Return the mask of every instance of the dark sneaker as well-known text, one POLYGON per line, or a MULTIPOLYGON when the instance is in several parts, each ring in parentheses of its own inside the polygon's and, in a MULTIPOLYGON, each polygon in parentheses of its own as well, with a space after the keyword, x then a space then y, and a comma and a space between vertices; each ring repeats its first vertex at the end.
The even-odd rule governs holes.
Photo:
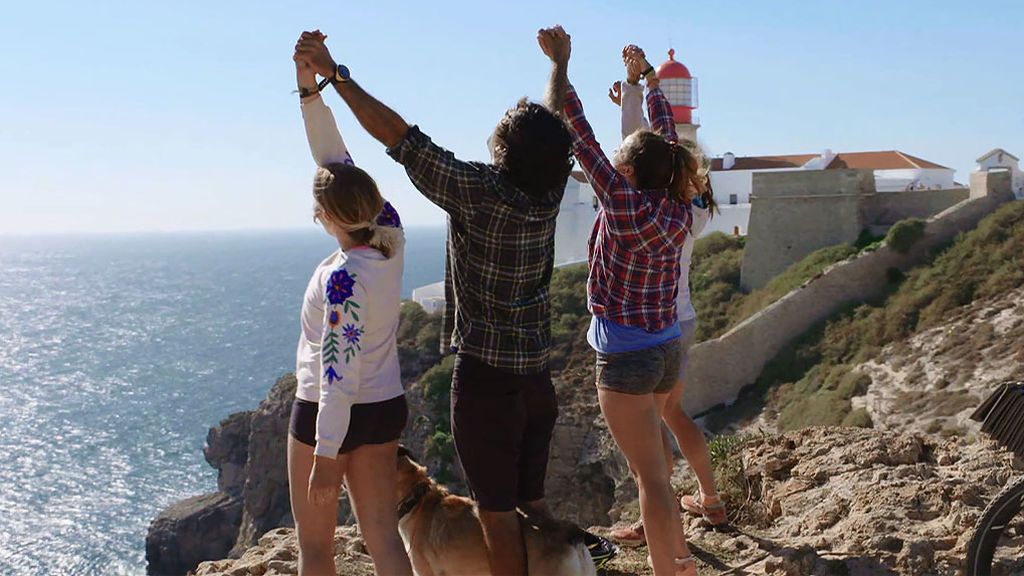
POLYGON ((584 536, 584 542, 591 556, 591 558, 597 568, 602 568, 619 553, 619 547, 609 540, 600 536, 585 531, 584 536))

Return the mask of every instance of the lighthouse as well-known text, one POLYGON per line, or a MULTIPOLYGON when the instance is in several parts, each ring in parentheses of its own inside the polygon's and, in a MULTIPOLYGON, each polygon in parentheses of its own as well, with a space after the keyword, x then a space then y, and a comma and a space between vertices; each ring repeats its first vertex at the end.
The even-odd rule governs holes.
POLYGON ((675 50, 671 48, 668 52, 669 59, 658 67, 657 72, 661 88, 671 105, 676 125, 678 137, 696 142, 696 134, 699 124, 694 117, 693 111, 698 107, 697 90, 697 79, 693 77, 687 67, 674 59, 675 50))

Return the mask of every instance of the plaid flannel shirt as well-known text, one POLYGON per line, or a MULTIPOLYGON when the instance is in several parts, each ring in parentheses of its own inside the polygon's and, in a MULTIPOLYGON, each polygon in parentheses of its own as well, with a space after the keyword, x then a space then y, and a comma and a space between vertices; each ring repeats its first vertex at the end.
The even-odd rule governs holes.
POLYGON ((442 335, 452 339, 441 344, 443 349, 450 346, 473 356, 498 369, 520 374, 536 373, 546 369, 550 344, 549 286, 553 269, 555 225, 565 187, 550 191, 542 201, 535 201, 519 190, 489 164, 461 161, 413 126, 402 141, 387 153, 403 165, 416 188, 449 215, 446 250, 446 309, 442 335))
MULTIPOLYGON (((573 150, 597 195, 600 205, 589 243, 588 306, 593 314, 625 326, 640 327, 652 332, 663 330, 677 321, 676 301, 680 271, 680 255, 692 221, 690 205, 672 200, 666 190, 637 190, 617 171, 601 149, 574 89, 569 87, 564 111, 574 138, 573 150)), ((647 101, 653 129, 674 141, 676 135, 671 106, 660 89, 648 90, 647 101)))

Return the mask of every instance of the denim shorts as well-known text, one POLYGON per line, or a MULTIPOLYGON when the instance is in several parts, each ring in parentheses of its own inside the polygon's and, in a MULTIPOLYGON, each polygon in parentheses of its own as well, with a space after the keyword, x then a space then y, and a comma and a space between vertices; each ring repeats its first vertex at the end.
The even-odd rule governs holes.
POLYGON ((596 369, 596 383, 599 388, 621 393, 639 395, 653 393, 660 394, 669 393, 679 379, 683 354, 683 338, 677 338, 656 346, 636 351, 617 353, 607 353, 597 352, 596 369))

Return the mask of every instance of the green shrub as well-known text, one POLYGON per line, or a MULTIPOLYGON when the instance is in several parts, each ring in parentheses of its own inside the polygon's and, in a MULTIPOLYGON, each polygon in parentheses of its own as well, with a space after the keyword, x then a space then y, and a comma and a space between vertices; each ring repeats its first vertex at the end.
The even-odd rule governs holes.
POLYGON ((443 483, 453 480, 452 468, 455 455, 450 423, 450 390, 455 358, 452 354, 425 372, 420 380, 426 405, 426 417, 433 432, 428 438, 425 448, 428 456, 437 457, 439 464, 437 479, 443 483))
POLYGON ((867 411, 863 408, 859 408, 852 411, 846 416, 842 422, 842 426, 850 427, 871 428, 873 427, 873 422, 867 411))
POLYGON ((813 252, 801 260, 793 264, 782 273, 771 280, 763 287, 753 291, 743 299, 742 303, 730 318, 733 325, 737 324, 760 311, 811 279, 821 274, 825 269, 834 264, 855 255, 858 251, 855 247, 848 244, 844 244, 823 248, 813 252))
POLYGON ((401 303, 399 324, 396 335, 399 361, 403 378, 410 379, 415 379, 426 369, 436 363, 440 356, 440 330, 442 319, 439 314, 427 314, 420 305, 408 300, 401 303))
POLYGON ((871 233, 870 228, 864 228, 853 245, 860 251, 872 251, 878 247, 884 240, 885 236, 877 236, 871 233))
POLYGON ((755 440, 752 435, 719 435, 708 441, 708 449, 718 491, 729 512, 729 521, 748 524, 764 525, 770 518, 759 496, 760 487, 749 483, 743 451, 755 440))
POLYGON ((886 241, 888 245, 898 252, 903 253, 908 253, 915 243, 923 237, 926 225, 925 221, 917 218, 908 218, 900 221, 894 224, 890 229, 886 237, 886 241))

